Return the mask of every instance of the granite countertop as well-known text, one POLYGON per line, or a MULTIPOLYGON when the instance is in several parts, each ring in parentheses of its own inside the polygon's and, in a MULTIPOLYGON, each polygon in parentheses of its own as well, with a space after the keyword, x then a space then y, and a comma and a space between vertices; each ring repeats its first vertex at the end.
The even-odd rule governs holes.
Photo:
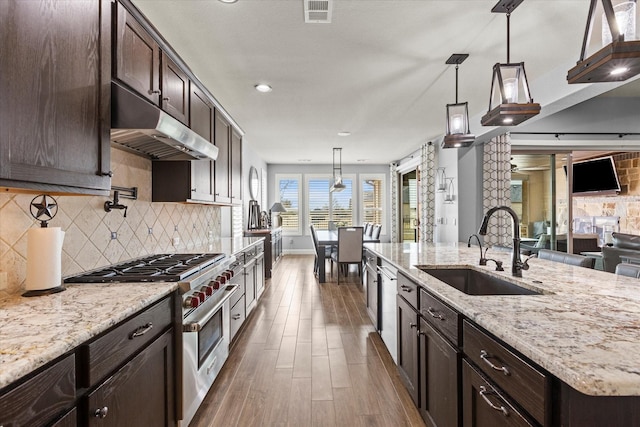
MULTIPOLYGON (((143 283, 79 284, 66 284, 66 290, 52 295, 26 298, 16 294, 0 298, 0 389, 76 347, 165 296, 178 289, 176 282, 148 282, 143 283)), ((237 238, 223 238, 216 242, 200 247, 181 248, 180 252, 210 252, 232 254, 264 241, 264 237, 241 237, 237 238)))
POLYGON ((398 268, 465 316, 486 329, 561 380, 580 392, 590 395, 640 396, 640 283, 638 279, 620 276, 610 273, 533 258, 529 261, 530 269, 523 272, 523 278, 511 277, 511 253, 490 250, 487 256, 504 262, 504 272, 496 272, 493 263, 487 266, 479 266, 479 247, 467 248, 466 244, 447 244, 385 243, 364 245, 398 268), (541 291, 541 295, 474 296, 465 294, 447 285, 415 267, 417 265, 430 266, 471 267, 511 281, 523 287, 541 291))

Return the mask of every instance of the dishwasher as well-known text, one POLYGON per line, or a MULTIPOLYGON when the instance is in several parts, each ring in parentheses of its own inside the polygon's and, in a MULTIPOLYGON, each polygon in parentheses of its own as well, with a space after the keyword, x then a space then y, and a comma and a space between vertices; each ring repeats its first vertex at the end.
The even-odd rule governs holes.
POLYGON ((397 268, 382 259, 381 264, 377 267, 381 280, 381 322, 380 320, 381 330, 380 335, 395 363, 397 364, 397 303, 396 299, 397 293, 397 268))

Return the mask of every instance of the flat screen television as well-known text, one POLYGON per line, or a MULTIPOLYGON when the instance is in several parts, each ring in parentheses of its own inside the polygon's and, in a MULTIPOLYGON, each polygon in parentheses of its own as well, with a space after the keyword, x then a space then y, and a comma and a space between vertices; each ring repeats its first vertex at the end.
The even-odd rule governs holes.
POLYGON ((612 156, 609 156, 600 158, 573 163, 573 194, 578 196, 616 194, 621 190, 620 185, 612 156))

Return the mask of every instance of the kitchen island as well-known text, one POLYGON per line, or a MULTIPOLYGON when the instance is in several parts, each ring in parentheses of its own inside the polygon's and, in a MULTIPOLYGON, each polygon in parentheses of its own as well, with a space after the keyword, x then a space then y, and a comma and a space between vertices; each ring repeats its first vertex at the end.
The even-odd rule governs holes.
MULTIPOLYGON (((477 247, 467 248, 467 244, 366 244, 366 248, 398 268, 398 289, 404 286, 401 282, 401 274, 411 280, 423 291, 443 302, 458 313, 464 321, 464 341, 460 339, 460 349, 467 353, 467 331, 477 326, 502 344, 539 366, 538 371, 551 380, 545 382, 546 405, 564 405, 562 411, 576 413, 590 407, 597 408, 602 402, 605 417, 627 413, 627 409, 638 405, 640 393, 640 364, 637 359, 640 352, 640 282, 636 279, 534 258, 529 261, 530 269, 523 272, 523 278, 512 277, 510 270, 512 253, 490 249, 487 257, 502 261, 505 271, 495 271, 495 263, 479 266, 480 253, 477 247), (468 295, 426 273, 417 266, 424 268, 471 268, 540 293, 536 295, 468 295)), ((543 425, 560 425, 558 413, 560 409, 548 406, 544 416, 547 421, 538 420, 543 425)), ((420 312, 428 320, 427 308, 423 306, 420 312)), ((610 425, 629 425, 612 420, 610 425)), ((487 360, 481 360, 479 367, 486 367, 487 360)), ((496 358, 491 362, 499 366, 501 362, 496 358)), ((563 425, 581 425, 574 421, 563 425)), ((424 335, 418 327, 418 335, 424 335)))

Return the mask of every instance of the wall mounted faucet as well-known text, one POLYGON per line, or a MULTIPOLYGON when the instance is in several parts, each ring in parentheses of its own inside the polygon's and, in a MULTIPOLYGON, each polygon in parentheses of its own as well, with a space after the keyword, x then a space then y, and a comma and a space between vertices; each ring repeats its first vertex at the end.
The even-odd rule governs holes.
POLYGON ((106 201, 104 205, 104 210, 107 212, 111 212, 112 209, 124 210, 124 218, 126 218, 127 208, 127 206, 119 203, 119 191, 114 191, 114 198, 113 202, 109 201, 106 201))

